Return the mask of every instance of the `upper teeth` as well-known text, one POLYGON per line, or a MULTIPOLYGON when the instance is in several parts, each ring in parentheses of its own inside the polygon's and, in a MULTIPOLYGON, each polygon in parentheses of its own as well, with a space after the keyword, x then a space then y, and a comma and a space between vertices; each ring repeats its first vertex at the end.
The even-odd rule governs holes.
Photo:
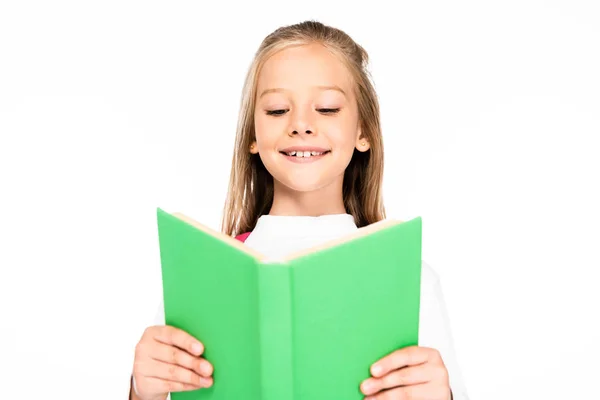
POLYGON ((286 154, 290 156, 302 157, 306 157, 315 156, 323 154, 322 152, 310 151, 293 151, 286 153, 286 154))

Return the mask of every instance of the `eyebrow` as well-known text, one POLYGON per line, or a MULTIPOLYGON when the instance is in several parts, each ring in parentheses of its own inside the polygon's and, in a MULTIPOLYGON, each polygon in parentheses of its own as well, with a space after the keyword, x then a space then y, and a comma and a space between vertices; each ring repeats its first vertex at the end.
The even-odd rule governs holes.
MULTIPOLYGON (((314 88, 319 89, 323 91, 328 90, 333 90, 341 92, 345 97, 347 95, 346 94, 343 89, 336 85, 320 85, 318 86, 314 86, 314 88)), ((271 89, 266 89, 260 94, 259 98, 261 98, 265 95, 269 93, 286 92, 287 90, 283 88, 269 88, 271 89)))

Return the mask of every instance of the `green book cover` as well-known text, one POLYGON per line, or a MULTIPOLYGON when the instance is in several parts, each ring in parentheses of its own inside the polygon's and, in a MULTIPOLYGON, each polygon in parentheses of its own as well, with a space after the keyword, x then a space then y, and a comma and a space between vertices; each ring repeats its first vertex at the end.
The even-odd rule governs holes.
POLYGON ((421 268, 422 221, 420 217, 406 221, 386 220, 364 227, 345 237, 276 261, 267 259, 236 239, 209 228, 180 213, 172 214, 157 208, 157 217, 162 274, 165 320, 166 324, 182 329, 205 344, 204 357, 214 365, 214 383, 211 388, 171 394, 172 400, 267 400, 364 399, 358 385, 368 377, 371 364, 396 349, 418 344, 421 268))

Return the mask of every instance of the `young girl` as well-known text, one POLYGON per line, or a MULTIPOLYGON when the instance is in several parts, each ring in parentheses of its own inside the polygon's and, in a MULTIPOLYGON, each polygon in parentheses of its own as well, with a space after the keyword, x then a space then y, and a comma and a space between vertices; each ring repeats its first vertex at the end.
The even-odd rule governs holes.
MULTIPOLYGON (((278 29, 265 38, 257 52, 245 82, 233 158, 229 191, 223 218, 223 231, 262 253, 274 258, 336 238, 385 218, 381 192, 383 169, 383 149, 378 100, 366 71, 367 53, 344 32, 312 20, 278 29)), ((423 262, 422 277, 419 346, 399 349, 373 363, 370 378, 355 384, 368 399, 467 400, 467 395, 455 357, 439 282, 436 273, 423 262)), ((147 328, 136 348, 130 398, 144 400, 166 399, 169 392, 193 390, 213 385, 213 366, 202 357, 203 347, 201 340, 173 327, 165 326, 161 307, 156 326, 147 328)))

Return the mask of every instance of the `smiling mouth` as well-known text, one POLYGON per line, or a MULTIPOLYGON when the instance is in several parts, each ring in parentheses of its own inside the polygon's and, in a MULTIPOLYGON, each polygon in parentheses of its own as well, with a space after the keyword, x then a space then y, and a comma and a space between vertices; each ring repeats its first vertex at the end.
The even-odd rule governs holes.
POLYGON ((304 158, 316 157, 324 155, 331 152, 329 151, 331 150, 326 150, 324 151, 290 151, 288 152, 284 151, 280 151, 280 153, 289 157, 304 158))
POLYGON ((311 164, 320 160, 327 156, 332 151, 325 148, 308 148, 288 148, 280 150, 280 154, 282 154, 286 160, 292 163, 299 164, 311 164))

